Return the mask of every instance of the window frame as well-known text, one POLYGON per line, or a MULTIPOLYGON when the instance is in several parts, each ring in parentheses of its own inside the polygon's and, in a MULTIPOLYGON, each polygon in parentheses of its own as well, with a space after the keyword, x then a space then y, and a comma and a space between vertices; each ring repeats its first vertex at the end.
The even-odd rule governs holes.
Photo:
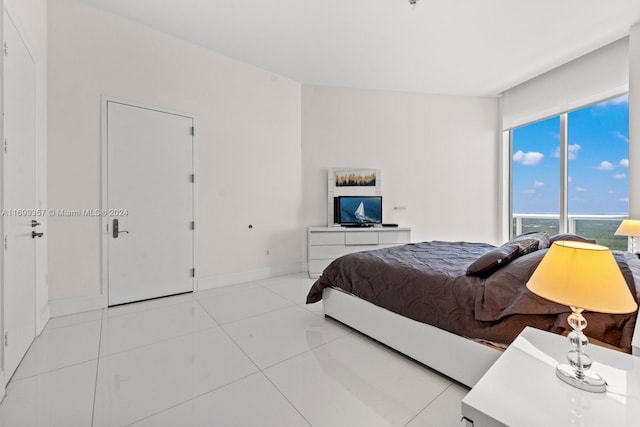
MULTIPOLYGON (((514 130, 526 126, 555 117, 559 117, 560 121, 559 136, 559 141, 560 147, 559 151, 560 171, 558 179, 560 180, 559 185, 560 198, 559 203, 559 233, 566 233, 570 231, 569 206, 568 200, 569 186, 568 166, 569 126, 569 113, 594 106, 625 95, 629 96, 629 90, 597 100, 561 113, 539 118, 535 120, 504 130, 502 134, 503 142, 502 146, 506 153, 505 167, 502 168, 507 171, 507 186, 508 190, 507 199, 507 203, 503 207, 503 213, 506 208, 506 220, 503 226, 503 233, 510 239, 515 237, 515 231, 513 225, 513 201, 514 197, 513 179, 514 167, 513 169, 514 130)), ((629 208, 626 215, 629 216, 629 208)))

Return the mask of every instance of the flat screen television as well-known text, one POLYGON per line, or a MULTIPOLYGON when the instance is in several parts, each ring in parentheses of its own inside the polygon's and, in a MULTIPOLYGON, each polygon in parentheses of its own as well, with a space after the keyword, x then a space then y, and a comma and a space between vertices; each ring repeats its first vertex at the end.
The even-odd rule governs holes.
POLYGON ((382 196, 339 196, 334 198, 334 223, 347 226, 364 226, 378 224, 382 224, 382 196))

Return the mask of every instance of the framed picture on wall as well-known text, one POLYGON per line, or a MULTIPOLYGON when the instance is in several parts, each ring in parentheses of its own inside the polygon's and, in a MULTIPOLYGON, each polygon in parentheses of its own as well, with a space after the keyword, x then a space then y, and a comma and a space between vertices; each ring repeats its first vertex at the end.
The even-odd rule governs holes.
POLYGON ((377 169, 334 169, 335 179, 335 187, 376 187, 377 181, 377 169))
POLYGON ((371 168, 329 168, 327 172, 327 226, 335 226, 334 219, 334 197, 341 196, 381 196, 381 169, 371 168))

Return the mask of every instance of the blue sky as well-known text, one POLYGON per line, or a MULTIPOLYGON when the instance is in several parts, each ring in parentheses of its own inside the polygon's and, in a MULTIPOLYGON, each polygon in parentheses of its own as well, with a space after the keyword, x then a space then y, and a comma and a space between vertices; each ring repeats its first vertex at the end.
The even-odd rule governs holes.
MULTIPOLYGON (((568 113, 569 174, 568 194, 570 214, 628 214, 628 99, 626 95, 568 113)), ((513 213, 559 213, 559 147, 560 117, 555 117, 516 129, 513 133, 513 213)))

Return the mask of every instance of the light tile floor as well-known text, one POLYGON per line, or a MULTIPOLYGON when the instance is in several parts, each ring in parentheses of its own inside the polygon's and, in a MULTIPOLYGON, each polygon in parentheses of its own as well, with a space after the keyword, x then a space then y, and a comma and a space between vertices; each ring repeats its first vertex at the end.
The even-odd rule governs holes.
POLYGON ((305 305, 304 300, 312 281, 302 274, 298 274, 51 319, 29 350, 8 386, 6 397, 0 405, 0 426, 276 426, 280 427, 295 426, 461 426, 460 403, 467 389, 384 346, 324 316, 321 303, 305 305))

